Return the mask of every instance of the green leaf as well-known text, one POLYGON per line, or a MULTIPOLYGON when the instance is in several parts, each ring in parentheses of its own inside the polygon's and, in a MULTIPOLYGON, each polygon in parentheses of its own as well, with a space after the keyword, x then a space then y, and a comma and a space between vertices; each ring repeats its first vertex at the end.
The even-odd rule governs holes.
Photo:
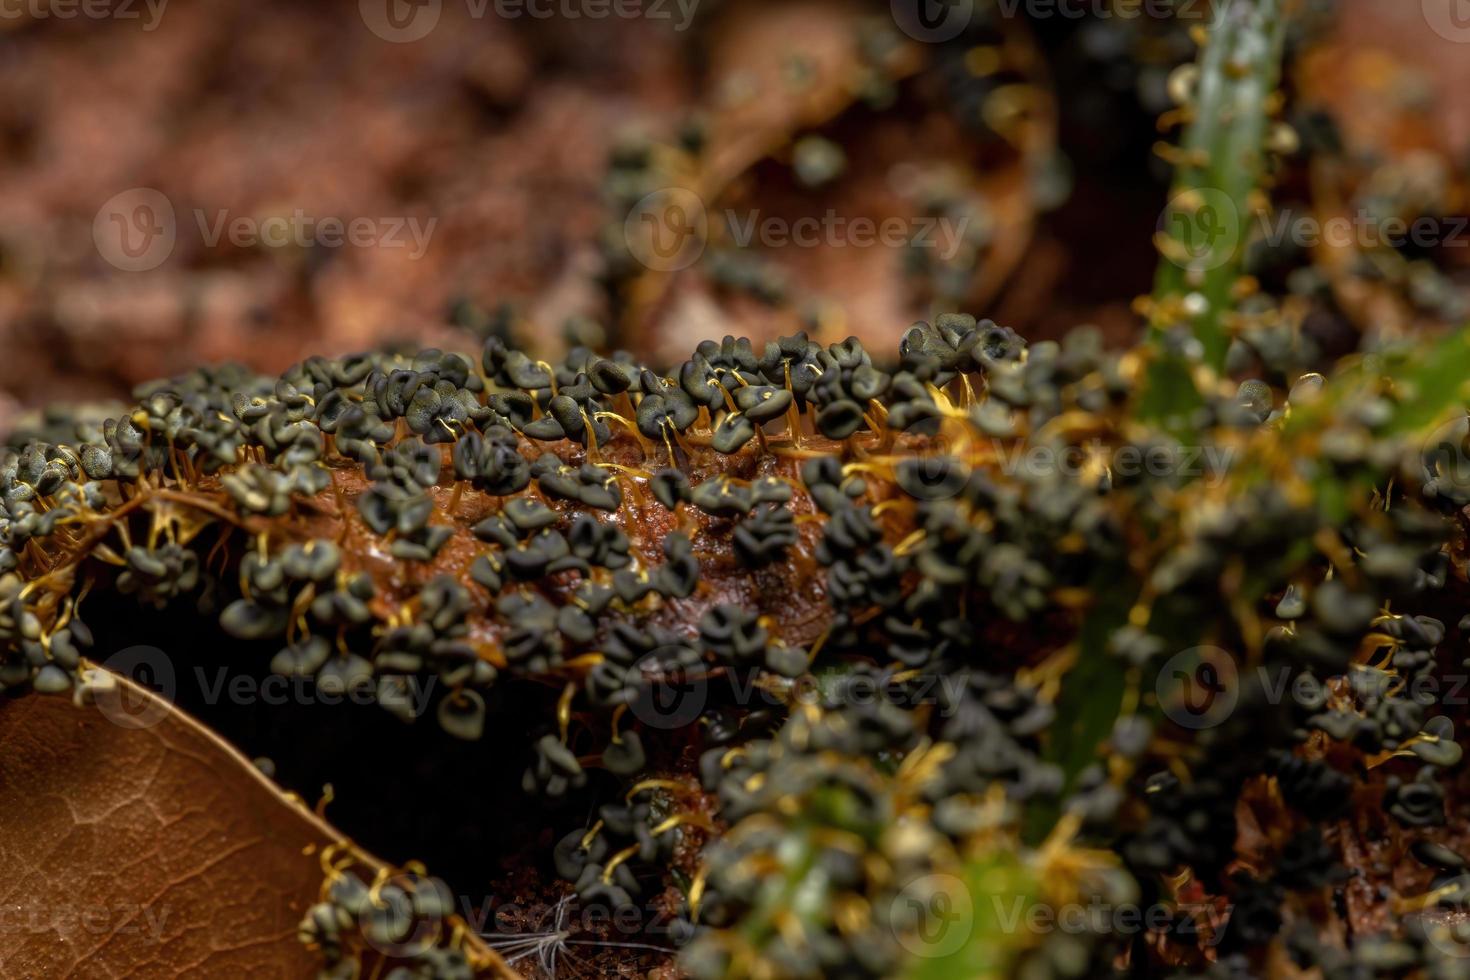
MULTIPOLYGON (((1056 705, 1057 718, 1050 731, 1044 754, 1045 759, 1061 767, 1065 778, 1063 795, 1072 789, 1079 773, 1097 758, 1097 747, 1108 738, 1122 706, 1126 680, 1125 666, 1107 650, 1112 634, 1127 623, 1129 613, 1140 589, 1124 565, 1106 567, 1093 579, 1092 590, 1097 600, 1084 617, 1077 640, 1077 656, 1074 666, 1066 673, 1056 705)), ((1059 816, 1058 801, 1038 801, 1027 808, 1024 838, 1031 844, 1038 843, 1049 834, 1059 816)))
POLYGON ((1280 78, 1286 25, 1285 0, 1226 0, 1222 2, 1198 61, 1197 92, 1191 104, 1192 117, 1179 148, 1181 158, 1157 240, 1161 254, 1153 294, 1155 314, 1149 332, 1158 356, 1149 366, 1139 407, 1142 417, 1156 419, 1184 414, 1201 402, 1188 369, 1195 355, 1164 354, 1158 343, 1166 328, 1185 323, 1198 343, 1198 362, 1217 372, 1223 369, 1230 341, 1225 319, 1234 310, 1234 289, 1240 278, 1259 191, 1262 184, 1271 98, 1280 78))
POLYGON ((899 898, 923 902, 926 923, 921 933, 906 942, 912 955, 906 975, 910 980, 992 980, 1012 976, 1016 957, 1024 946, 1021 935, 1027 927, 1027 916, 1039 901, 1040 887, 1033 871, 1015 850, 1000 850, 966 863, 963 879, 950 880, 933 895, 904 895, 899 898))
POLYGON ((1431 346, 1410 357, 1408 361, 1389 373, 1401 397, 1388 428, 1394 435, 1426 432, 1446 419, 1454 409, 1461 408, 1470 397, 1470 326, 1452 332, 1431 346))
POLYGON ((1176 355, 1160 352, 1148 365, 1143 386, 1136 408, 1137 417, 1155 422, 1181 442, 1189 441, 1192 413, 1204 405, 1204 400, 1193 382, 1189 361, 1176 355))

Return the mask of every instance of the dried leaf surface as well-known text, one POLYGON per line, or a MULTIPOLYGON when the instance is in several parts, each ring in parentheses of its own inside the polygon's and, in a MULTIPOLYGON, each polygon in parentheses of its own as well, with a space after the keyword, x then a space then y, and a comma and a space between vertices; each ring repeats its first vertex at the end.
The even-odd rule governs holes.
POLYGON ((0 945, 0 977, 304 977, 313 975, 321 961, 297 939, 297 924, 317 898, 323 876, 318 854, 342 835, 282 793, 239 753, 185 715, 123 679, 115 691, 84 707, 61 697, 29 696, 0 702, 0 827, 0 864, 7 872, 0 896, 6 938, 0 945))

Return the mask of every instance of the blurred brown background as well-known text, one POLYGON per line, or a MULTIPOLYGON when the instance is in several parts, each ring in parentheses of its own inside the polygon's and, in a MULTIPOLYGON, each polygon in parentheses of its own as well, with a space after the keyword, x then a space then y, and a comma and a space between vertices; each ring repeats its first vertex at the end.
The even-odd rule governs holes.
POLYGON ((577 279, 600 220, 597 189, 612 129, 669 105, 677 49, 653 21, 613 20, 555 25, 467 15, 465 3, 446 3, 439 26, 417 43, 388 43, 368 31, 353 5, 215 0, 168 5, 152 27, 140 19, 0 19, 0 314, 7 356, 0 363, 0 386, 16 400, 117 395, 141 379, 179 371, 202 359, 233 358, 275 371, 318 349, 356 349, 395 335, 428 343, 442 338, 450 302, 461 296, 555 304, 556 284, 577 279), (211 230, 218 212, 254 219, 281 216, 436 219, 427 252, 416 260, 408 248, 238 247, 224 238, 211 247, 193 212, 202 208, 211 230), (111 266, 93 243, 93 221, 110 197, 133 187, 155 188, 174 204, 179 232, 172 252, 156 269, 131 273, 111 266))
MULTIPOLYGON (((911 319, 947 302, 1045 337, 1087 319, 1120 338, 1134 329, 1128 300, 1148 288, 1154 259, 1149 242, 1167 173, 1149 154, 1170 68, 1193 56, 1185 24, 1051 17, 981 23, 954 43, 918 44, 895 29, 889 3, 669 0, 633 17, 564 16, 587 7, 543 0, 556 17, 504 16, 495 1, 441 0, 432 31, 396 42, 384 11, 419 16, 404 0, 322 3, 257 0, 157 3, 115 0, 81 14, 77 0, 4 0, 0 39, 0 430, 19 409, 52 400, 118 398, 140 381, 226 358, 275 372, 311 353, 336 353, 385 342, 474 346, 474 330, 510 329, 522 342, 556 348, 566 319, 581 314, 613 328, 609 339, 657 357, 728 330, 767 335, 800 327, 891 343, 911 319), (698 122, 709 198, 791 218, 815 208, 875 216, 917 213, 938 199, 897 191, 896 174, 953 182, 944 208, 959 200, 988 231, 964 267, 915 274, 911 257, 850 249, 763 256, 764 265, 653 275, 610 268, 627 203, 609 188, 609 160, 632 132, 676 144, 698 122), (231 241, 224 220, 268 227, 369 220, 377 245, 231 241), (795 178, 810 133, 846 152, 840 176, 818 187, 795 178), (120 254, 121 235, 150 235, 153 196, 128 195, 142 187, 174 211, 172 246, 120 254), (782 298, 754 296, 767 275, 787 284, 782 298), (428 233, 417 256, 412 227, 428 233)), ((1470 37, 1451 36, 1455 0, 1343 1, 1337 26, 1311 39, 1322 102, 1337 98, 1349 139, 1366 155, 1429 152, 1462 178, 1470 153, 1470 37), (1407 115, 1415 136, 1384 135, 1407 115)))

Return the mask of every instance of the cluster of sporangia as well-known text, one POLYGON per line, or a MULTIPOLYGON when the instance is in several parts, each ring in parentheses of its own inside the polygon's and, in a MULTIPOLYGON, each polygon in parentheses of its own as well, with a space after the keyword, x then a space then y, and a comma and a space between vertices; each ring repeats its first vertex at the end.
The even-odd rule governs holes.
MULTIPOLYGON (((96 424, 62 414, 4 459, 0 560, 0 686, 86 694, 81 594, 115 565, 115 587, 155 606, 208 589, 222 594, 220 624, 231 636, 277 643, 270 669, 336 689, 374 686, 382 704, 409 717, 407 686, 436 677, 438 719, 450 736, 479 738, 491 685, 533 679, 562 690, 555 717, 526 744, 525 791, 551 802, 588 789, 593 768, 624 783, 545 857, 586 902, 639 906, 678 882, 693 939, 680 962, 693 976, 891 976, 933 934, 911 885, 936 871, 960 877, 1002 844, 1036 900, 1177 905, 1181 869, 1233 911, 1222 927, 1178 914, 1165 962, 1218 975, 1251 975, 1287 920, 1291 955, 1333 977, 1369 976, 1385 963, 1455 965, 1443 926, 1390 934, 1347 948, 1318 940, 1310 926, 1323 894, 1347 876, 1316 826, 1346 812, 1355 787, 1382 802, 1369 826, 1393 822, 1406 839, 1446 818, 1438 771, 1459 761, 1450 723, 1411 680, 1431 676, 1446 630, 1435 620, 1386 612, 1446 583, 1445 521, 1432 507, 1466 502, 1453 480, 1421 482, 1418 457, 1388 431, 1398 393, 1384 382, 1320 411, 1333 388, 1308 375, 1281 401, 1260 382, 1208 402, 1189 424, 1234 463, 1204 478, 1182 467, 1115 467, 1174 444, 1129 414, 1142 357, 1106 355, 1092 333, 1032 346, 991 322, 951 314, 910 329, 889 369, 855 343, 708 341, 670 375, 579 348, 555 366, 489 340, 478 365, 452 352, 308 359, 275 381, 221 368, 146 386, 131 413, 96 424), (1088 668, 1068 641, 1099 583, 1135 581, 1125 624, 1113 628, 1104 673, 1127 677, 1125 704, 1105 714, 1092 764, 1073 772, 1055 753, 1058 693, 1088 668), (1169 654, 1202 642, 1239 652, 1239 707, 1219 724, 1191 734, 1156 717, 1153 677, 1169 654), (1234 873, 1237 799, 1277 786, 1282 849, 1234 873), (789 608, 792 575, 825 582, 826 623, 797 643, 789 608), (695 678, 708 688, 688 718, 666 713, 653 688, 695 678), (1053 806, 1063 815, 1037 850, 1014 843, 1017 822, 1053 806), (237 557, 238 580, 215 580, 210 544, 237 557), (691 744, 698 750, 698 786, 671 763, 691 744), (1285 699, 1265 687, 1254 665, 1284 671, 1285 699), (1319 424, 1288 426, 1315 407, 1319 424)), ((1028 977, 1094 975, 1161 962, 1150 934, 1100 924, 1087 932, 1010 930, 996 955, 1028 977)), ((360 882, 341 878, 301 926, 337 976, 351 972, 365 908, 360 882)), ((447 940, 398 950, 424 976, 468 976, 474 968, 447 940)), ((1414 853, 1449 875, 1465 861, 1436 844, 1414 853)), ((1426 905, 1470 900, 1469 892, 1439 890, 1426 905)))

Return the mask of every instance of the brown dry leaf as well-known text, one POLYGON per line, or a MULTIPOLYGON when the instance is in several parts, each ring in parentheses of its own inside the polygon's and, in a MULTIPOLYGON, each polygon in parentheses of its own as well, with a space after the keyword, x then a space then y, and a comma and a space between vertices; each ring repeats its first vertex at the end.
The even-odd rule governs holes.
MULTIPOLYGON (((311 977, 320 968, 320 958, 297 939, 297 924, 317 898, 324 878, 319 853, 343 836, 282 792, 232 747, 172 706, 123 678, 113 692, 84 707, 61 697, 31 695, 0 702, 0 827, 0 866, 7 870, 0 897, 6 940, 0 944, 0 977, 311 977)), ((492 966, 486 975, 513 975, 492 952, 477 944, 474 952, 492 966)), ((363 855, 360 863, 370 877, 379 866, 363 855)))

